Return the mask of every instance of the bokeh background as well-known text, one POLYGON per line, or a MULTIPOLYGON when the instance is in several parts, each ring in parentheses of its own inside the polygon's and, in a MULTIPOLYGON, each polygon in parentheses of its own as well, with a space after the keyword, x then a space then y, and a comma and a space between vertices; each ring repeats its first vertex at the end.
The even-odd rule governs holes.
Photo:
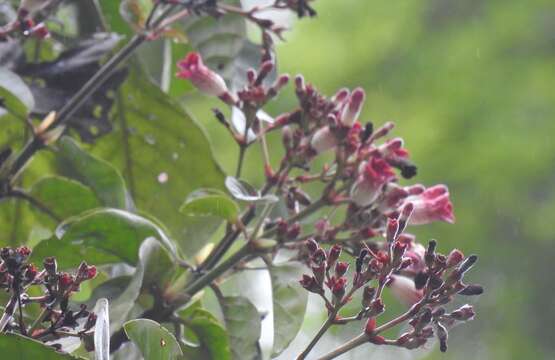
MULTIPOLYGON (((329 96, 341 87, 362 86, 368 93, 363 119, 379 124, 392 119, 398 125, 394 134, 403 137, 419 169, 417 181, 427 185, 444 182, 451 189, 457 220, 455 225, 442 224, 420 227, 414 231, 422 242, 435 237, 445 252, 453 247, 480 255, 480 262, 469 277, 487 287, 485 294, 473 300, 478 314, 476 320, 453 330, 448 354, 441 354, 437 348, 423 356, 428 359, 555 359, 554 243, 555 229, 555 62, 555 2, 551 0, 420 0, 353 0, 331 1, 315 1, 318 19, 296 22, 293 31, 286 34, 287 42, 279 45, 280 71, 302 74, 329 96)), ((235 169, 236 149, 225 133, 215 122, 207 109, 197 106, 193 111, 208 131, 220 162, 229 173, 235 169)), ((298 342, 312 334, 325 317, 313 303, 298 342)), ((262 175, 259 157, 253 153, 247 159, 246 177, 256 183, 262 175)), ((269 108, 275 114, 295 105, 290 91, 269 108)), ((380 358, 369 346, 353 354, 351 358, 380 358)), ((338 333, 324 339, 315 353, 332 346, 338 333)), ((280 358, 292 358, 293 350, 280 358)))

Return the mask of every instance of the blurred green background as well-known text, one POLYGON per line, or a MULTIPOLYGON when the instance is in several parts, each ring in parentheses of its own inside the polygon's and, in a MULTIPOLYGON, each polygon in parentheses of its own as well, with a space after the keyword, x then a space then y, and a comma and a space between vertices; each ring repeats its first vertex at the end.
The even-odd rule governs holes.
MULTIPOLYGON (((445 183, 451 190, 457 218, 456 225, 438 224, 412 229, 421 241, 437 238, 444 253, 453 247, 480 255, 479 264, 470 276, 472 281, 483 283, 486 293, 474 301, 478 315, 474 321, 453 330, 448 354, 441 354, 436 347, 426 359, 554 359, 555 287, 553 280, 555 252, 553 240, 555 233, 555 141, 555 2, 551 0, 516 1, 498 0, 432 0, 410 1, 356 0, 328 1, 320 0, 314 3, 318 13, 317 19, 297 22, 292 32, 286 34, 287 42, 279 46, 280 71, 303 74, 326 94, 331 95, 340 87, 362 86, 369 94, 362 118, 379 124, 392 119, 397 125, 394 135, 403 137, 419 169, 416 181, 426 184, 445 183)), ((226 170, 233 172, 236 149, 225 133, 215 122, 207 108, 194 111, 209 132, 218 157, 226 170)), ((257 154, 248 156, 247 177, 256 182, 262 174, 257 154)), ((283 112, 295 104, 290 91, 269 109, 283 112)))

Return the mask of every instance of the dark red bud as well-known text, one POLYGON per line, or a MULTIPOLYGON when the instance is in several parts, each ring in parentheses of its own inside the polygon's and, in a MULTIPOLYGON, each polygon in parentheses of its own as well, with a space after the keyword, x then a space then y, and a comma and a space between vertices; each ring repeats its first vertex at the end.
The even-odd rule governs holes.
POLYGON ((368 320, 365 327, 365 333, 368 335, 372 335, 376 327, 376 319, 373 317, 369 319, 368 320))
POLYGON ((329 267, 333 266, 341 254, 342 248, 340 245, 336 244, 332 246, 333 247, 329 250, 328 261, 328 265, 329 267))
POLYGON ((462 262, 464 258, 464 254, 459 250, 457 249, 453 249, 448 256, 446 262, 446 266, 450 268, 458 265, 462 262))
POLYGON ((349 267, 349 264, 346 262, 337 262, 335 268, 335 270, 336 276, 340 277, 344 275, 347 271, 349 267))

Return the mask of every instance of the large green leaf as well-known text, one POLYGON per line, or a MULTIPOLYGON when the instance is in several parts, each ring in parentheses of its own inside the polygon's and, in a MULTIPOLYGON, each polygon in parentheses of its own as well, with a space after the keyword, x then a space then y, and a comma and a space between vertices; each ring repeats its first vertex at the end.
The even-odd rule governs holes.
POLYGON ((166 329, 156 322, 148 319, 137 319, 127 322, 124 326, 125 331, 130 340, 139 348, 145 360, 172 360, 177 359, 183 354, 175 337, 166 329))
POLYGON ((198 359, 209 360, 231 360, 232 357, 229 342, 228 335, 225 329, 211 313, 199 307, 193 307, 183 311, 180 315, 185 324, 186 330, 190 331, 195 335, 199 342, 198 346, 183 345, 182 347, 186 360, 194 360, 198 359))
POLYGON ((218 217, 228 221, 231 223, 236 223, 238 218, 239 208, 237 204, 225 194, 215 191, 206 190, 201 193, 197 192, 194 193, 194 196, 189 196, 186 201, 180 209, 182 213, 188 216, 199 217, 218 217))
POLYGON ((0 118, 8 112, 24 120, 34 107, 34 99, 30 90, 20 77, 6 68, 4 67, 0 67, 0 118))
POLYGON ((257 360, 262 358, 261 349, 258 341, 261 333, 261 317, 255 306, 246 298, 239 296, 231 296, 220 299, 220 303, 224 317, 225 325, 229 335, 230 345, 233 360, 257 360))
POLYGON ((67 178, 54 176, 49 176, 41 179, 33 185, 30 191, 31 196, 45 206, 58 217, 62 219, 77 215, 84 212, 101 206, 101 204, 93 191, 89 187, 85 186, 78 182, 67 178))
POLYGON ((0 349, 2 352, 2 358, 17 360, 39 359, 42 360, 64 360, 79 359, 68 354, 63 354, 55 350, 51 347, 49 347, 38 341, 16 334, 0 334, 0 349))
POLYGON ((204 244, 193 244, 194 238, 185 238, 185 228, 182 214, 178 210, 186 196, 194 190, 202 187, 223 188, 224 175, 214 159, 210 145, 204 133, 195 122, 180 106, 142 75, 137 67, 133 67, 129 77, 120 92, 114 114, 115 130, 95 145, 92 151, 115 164, 124 174, 138 209, 155 215, 163 220, 180 244, 185 253, 191 254, 204 244))
POLYGON ((272 356, 276 356, 285 350, 300 330, 304 317, 308 296, 308 292, 299 285, 299 280, 302 274, 303 269, 303 265, 299 263, 289 263, 271 267, 269 269, 272 285, 273 308, 274 322, 274 342, 272 356))
POLYGON ((41 242, 35 247, 32 255, 35 261, 40 261, 46 256, 56 255, 60 266, 64 268, 77 266, 83 260, 96 265, 123 262, 133 265, 137 264, 139 247, 144 240, 150 237, 156 238, 173 254, 175 254, 174 245, 160 228, 150 220, 123 210, 113 209, 98 209, 86 213, 79 217, 70 218, 58 227, 55 237, 41 242))
POLYGON ((131 207, 128 203, 127 193, 123 179, 118 171, 109 163, 92 155, 85 151, 72 139, 68 137, 63 137, 58 141, 59 155, 59 167, 62 173, 77 180, 90 187, 94 192, 103 205, 116 208, 127 209, 131 207))

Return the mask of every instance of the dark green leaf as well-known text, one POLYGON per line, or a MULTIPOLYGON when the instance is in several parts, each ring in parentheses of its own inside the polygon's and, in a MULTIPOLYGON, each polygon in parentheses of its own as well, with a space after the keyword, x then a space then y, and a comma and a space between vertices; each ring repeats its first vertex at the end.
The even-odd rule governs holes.
POLYGON ((30 111, 31 112, 34 107, 34 99, 31 92, 27 86, 19 76, 4 67, 0 67, 0 118, 8 112, 20 118, 25 119, 30 111))
POLYGON ((272 356, 276 356, 286 349, 291 342, 296 336, 300 329, 304 318, 308 296, 308 292, 301 287, 299 283, 303 270, 303 265, 300 263, 288 263, 283 265, 273 266, 269 268, 272 284, 273 309, 274 321, 274 342, 272 356))
POLYGON ((201 129, 180 106, 142 75, 137 67, 133 67, 119 97, 114 120, 117 125, 115 130, 95 146, 93 151, 114 164, 123 172, 137 206, 140 210, 154 214, 163 220, 180 244, 181 249, 186 253, 190 254, 202 247, 203 243, 195 243, 196 239, 184 236, 185 229, 183 217, 179 210, 185 196, 194 190, 203 187, 222 188, 224 176, 214 159, 210 145, 201 129))
POLYGON ((99 5, 102 12, 102 16, 104 21, 110 30, 117 33, 127 35, 132 35, 133 31, 129 25, 122 17, 119 9, 121 4, 117 1, 109 0, 98 0, 99 5))
POLYGON ((49 209, 57 216, 62 219, 77 215, 91 209, 102 206, 93 191, 89 188, 76 181, 66 178, 53 176, 43 178, 34 184, 30 191, 31 196, 49 209))
POLYGON ((158 239, 174 255, 175 251, 173 244, 159 227, 149 220, 137 215, 119 209, 98 209, 86 213, 79 217, 72 218, 60 225, 56 231, 56 237, 40 242, 35 248, 32 255, 36 261, 41 261, 45 257, 55 254, 61 268, 74 267, 84 260, 90 263, 98 265, 118 262, 122 261, 134 266, 138 260, 138 251, 141 244, 144 240, 150 237, 158 239))
POLYGON ((180 314, 184 323, 186 328, 194 333, 199 342, 198 346, 195 347, 188 345, 183 346, 183 350, 186 360, 194 360, 198 359, 209 360, 231 360, 232 356, 230 351, 228 335, 225 329, 211 313, 201 308, 193 307, 184 311, 180 314))
POLYGON ((220 302, 224 317, 225 323, 229 336, 231 352, 234 360, 256 360, 261 359, 261 351, 259 341, 261 330, 261 317, 255 306, 246 298, 240 296, 224 297, 220 302))
POLYGON ((24 360, 30 359, 51 360, 62 360, 79 359, 68 354, 63 354, 56 351, 51 347, 46 346, 42 343, 20 335, 14 334, 0 334, 0 348, 2 352, 2 358, 10 359, 17 360, 15 359, 24 360))
POLYGON ((109 163, 93 156, 79 147, 75 141, 68 137, 63 137, 58 141, 59 155, 59 167, 62 172, 90 187, 104 206, 125 209, 129 209, 126 189, 123 179, 118 171, 109 163))
POLYGON ((124 326, 125 332, 130 339, 140 350, 145 360, 170 360, 177 359, 182 356, 182 352, 176 339, 169 331, 156 322, 148 319, 138 319, 127 322, 124 326))

